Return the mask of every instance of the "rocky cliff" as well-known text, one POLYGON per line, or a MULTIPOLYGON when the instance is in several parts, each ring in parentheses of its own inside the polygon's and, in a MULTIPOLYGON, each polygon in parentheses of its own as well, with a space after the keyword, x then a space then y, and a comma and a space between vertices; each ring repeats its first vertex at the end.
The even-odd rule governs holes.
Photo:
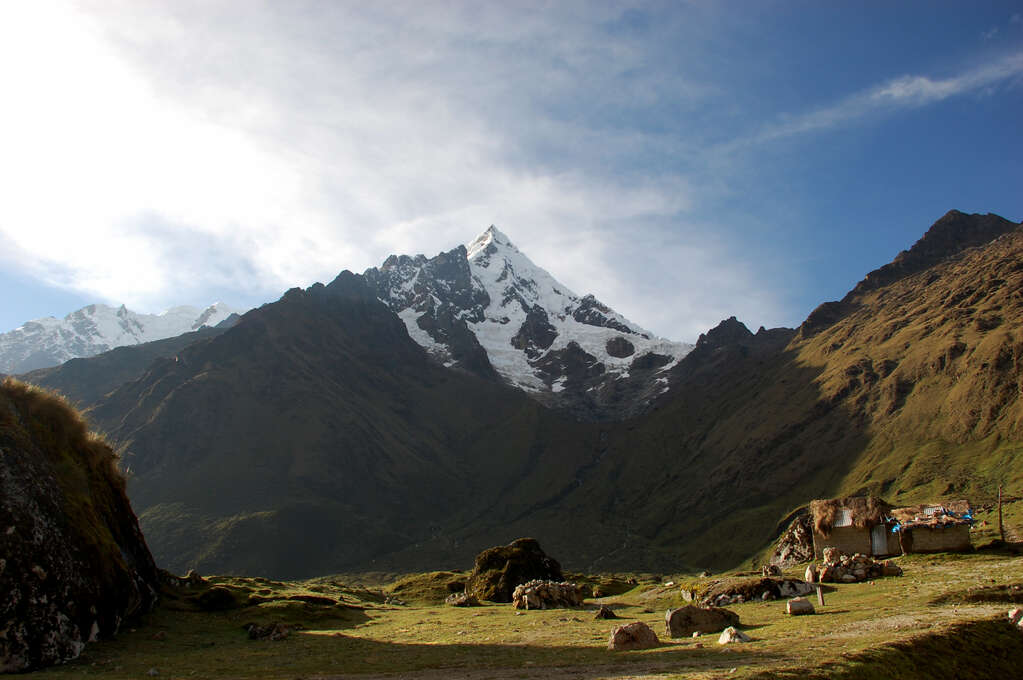
POLYGON ((8 378, 0 386, 0 543, 0 672, 23 671, 76 658, 87 642, 116 634, 127 618, 149 610, 155 602, 157 571, 125 493, 124 479, 116 468, 116 454, 103 439, 89 432, 80 416, 59 397, 8 378))

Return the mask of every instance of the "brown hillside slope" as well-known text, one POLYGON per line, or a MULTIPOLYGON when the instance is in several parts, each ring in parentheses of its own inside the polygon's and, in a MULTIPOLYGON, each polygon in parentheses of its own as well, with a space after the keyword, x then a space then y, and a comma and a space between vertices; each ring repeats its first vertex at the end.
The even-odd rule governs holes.
POLYGON ((758 354, 740 343, 714 349, 715 354, 731 354, 711 376, 695 383, 699 370, 682 384, 681 393, 650 417, 615 431, 598 483, 565 501, 582 507, 604 500, 608 517, 629 517, 638 544, 651 543, 691 565, 726 566, 739 562, 772 536, 779 518, 811 498, 871 492, 895 502, 923 501, 954 493, 982 501, 992 498, 999 482, 1016 491, 1023 490, 1023 258, 1023 229, 1003 220, 1005 233, 988 244, 954 253, 920 271, 847 297, 833 318, 806 325, 781 352, 758 354))

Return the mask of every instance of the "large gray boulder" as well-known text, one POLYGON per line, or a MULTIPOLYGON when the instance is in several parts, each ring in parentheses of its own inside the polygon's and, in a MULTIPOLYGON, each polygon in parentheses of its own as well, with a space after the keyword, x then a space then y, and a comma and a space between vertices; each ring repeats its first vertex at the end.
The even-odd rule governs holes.
POLYGON ((671 638, 690 637, 694 632, 702 634, 719 632, 730 626, 736 626, 740 622, 738 614, 726 609, 717 607, 701 607, 689 605, 668 611, 665 616, 665 634, 671 638))
POLYGON ((127 618, 150 610, 155 602, 158 574, 125 493, 124 480, 116 468, 116 455, 104 440, 90 433, 81 417, 60 398, 8 378, 0 386, 0 539, 3 545, 0 576, 0 672, 26 671, 76 658, 87 642, 116 634, 127 618))
POLYGON ((655 633, 647 624, 638 621, 617 627, 611 631, 608 646, 608 650, 619 651, 645 649, 657 647, 660 643, 655 633))

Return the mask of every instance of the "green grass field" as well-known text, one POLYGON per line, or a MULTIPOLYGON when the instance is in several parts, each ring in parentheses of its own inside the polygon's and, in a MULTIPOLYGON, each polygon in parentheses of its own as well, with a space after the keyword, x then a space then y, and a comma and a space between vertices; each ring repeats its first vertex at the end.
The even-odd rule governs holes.
MULTIPOLYGON (((352 677, 595 678, 844 677, 957 677, 965 666, 992 670, 1012 667, 1023 651, 1023 634, 1000 622, 1014 600, 1022 602, 1023 558, 1009 550, 988 547, 969 554, 912 555, 896 559, 905 575, 865 583, 836 585, 814 616, 787 617, 783 600, 732 605, 753 642, 719 647, 716 635, 674 640, 663 637, 665 610, 682 604, 679 588, 662 582, 695 578, 690 575, 663 575, 660 584, 640 575, 635 586, 621 594, 587 601, 587 609, 516 612, 510 605, 489 603, 477 608, 455 608, 440 604, 448 582, 462 575, 446 572, 403 577, 384 584, 346 576, 291 582, 254 578, 211 577, 201 590, 179 589, 177 598, 165 597, 156 611, 114 640, 90 644, 78 661, 33 674, 37 679, 73 677, 146 678, 153 668, 160 678, 335 678, 352 677), (610 652, 605 647, 613 625, 636 620, 647 622, 663 640, 660 648, 633 652, 610 652), (244 624, 276 622, 301 627, 280 641, 249 640, 244 624), (202 610, 199 596, 213 586, 219 587, 221 611, 202 610), (600 602, 611 606, 622 621, 593 620, 593 611, 600 602)), ((975 544, 984 546, 997 537, 991 513, 981 517, 990 523, 975 530, 975 544)), ((1017 502, 1006 515, 1013 527, 1020 520, 1017 502)), ((603 581, 621 586, 625 574, 603 581)))

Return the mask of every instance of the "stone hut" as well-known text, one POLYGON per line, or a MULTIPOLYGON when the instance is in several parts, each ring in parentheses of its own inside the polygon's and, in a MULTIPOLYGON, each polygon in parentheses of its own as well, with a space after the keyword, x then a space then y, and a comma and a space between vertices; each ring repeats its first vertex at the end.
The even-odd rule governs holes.
POLYGON ((951 552, 969 550, 972 546, 970 534, 970 528, 972 524, 972 509, 968 500, 960 500, 934 504, 918 505, 892 509, 889 513, 892 533, 900 538, 900 551, 921 553, 928 552, 951 552))
POLYGON ((888 519, 892 507, 880 498, 869 496, 860 496, 821 500, 815 500, 810 503, 810 512, 812 523, 814 552, 817 559, 821 559, 825 547, 835 547, 842 553, 852 555, 858 553, 874 556, 887 556, 901 553, 898 537, 889 530, 888 519))

